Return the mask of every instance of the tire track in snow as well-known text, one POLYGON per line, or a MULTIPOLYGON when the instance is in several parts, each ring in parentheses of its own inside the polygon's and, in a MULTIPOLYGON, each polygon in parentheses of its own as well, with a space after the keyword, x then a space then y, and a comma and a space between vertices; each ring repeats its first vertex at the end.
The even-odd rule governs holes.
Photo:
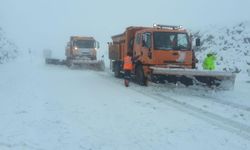
POLYGON ((220 104, 232 107, 233 108, 237 108, 237 109, 250 112, 250 107, 243 105, 242 105, 235 103, 224 100, 223 99, 215 98, 207 96, 203 97, 199 96, 197 96, 203 98, 205 100, 220 104))
MULTIPOLYGON (((201 94, 197 94, 197 90, 203 90, 201 89, 199 89, 195 87, 196 88, 192 87, 187 87, 192 90, 190 92, 192 93, 188 93, 189 96, 195 97, 202 98, 202 100, 207 101, 214 102, 212 103, 217 103, 219 104, 228 106, 234 108, 244 111, 250 112, 250 107, 248 106, 243 105, 236 103, 221 99, 221 98, 210 96, 206 93, 201 94), (195 90, 195 93, 192 92, 194 92, 195 90)), ((178 91, 172 91, 176 93, 177 92, 182 92, 183 87, 178 88, 177 86, 178 91)), ((203 89, 205 90, 210 92, 214 92, 214 90, 210 89, 203 89)), ((159 88, 168 88, 168 89, 171 87, 167 87, 167 85, 164 86, 159 88)), ((159 85, 157 84, 152 85, 155 87, 159 87, 159 85)), ((185 96, 185 94, 179 93, 183 96, 185 96)), ((167 90, 161 91, 159 92, 164 92, 167 90)))
POLYGON ((231 132, 240 136, 245 139, 250 140, 250 126, 246 125, 230 119, 226 118, 214 113, 212 113, 201 108, 199 108, 183 102, 181 102, 171 97, 168 97, 163 95, 159 93, 155 93, 151 94, 145 91, 139 90, 135 88, 132 88, 136 91, 141 94, 146 95, 156 100, 161 103, 167 103, 167 104, 176 108, 181 111, 185 112, 195 117, 203 120, 210 123, 211 124, 219 127, 223 129, 231 132))
MULTIPOLYGON (((250 140, 250 126, 246 125, 230 119, 224 117, 218 114, 213 113, 186 103, 178 101, 178 100, 168 96, 162 95, 161 93, 157 92, 148 92, 148 90, 142 90, 142 87, 138 86, 130 86, 129 88, 143 95, 145 95, 152 98, 152 99, 156 100, 161 103, 166 103, 171 106, 181 111, 189 114, 197 118, 205 121, 220 128, 240 136, 241 137, 245 139, 250 140)), ((97 73, 102 77, 111 80, 115 81, 116 83, 120 83, 122 87, 123 86, 123 82, 116 78, 108 76, 113 74, 107 71, 103 73, 97 73)), ((247 109, 249 108, 244 108, 240 106, 235 105, 230 103, 222 102, 226 105, 235 106, 236 108, 238 107, 242 109, 247 109)), ((210 98, 211 102, 212 101, 211 99, 213 98, 210 98)), ((215 101, 217 100, 212 100, 215 101)))
MULTIPOLYGON (((205 102, 205 100, 208 101, 224 105, 234 108, 238 108, 237 109, 245 111, 250 112, 250 107, 248 106, 242 105, 235 103, 227 101, 222 99, 216 98, 211 97, 206 95, 202 97, 203 96, 197 95, 192 95, 191 93, 191 96, 196 97, 202 98, 205 102)), ((113 75, 113 74, 109 72, 106 72, 106 73, 111 75, 112 77, 113 75)), ((99 74, 102 76, 105 76, 101 74, 99 74)), ((114 78, 118 80, 120 79, 114 78)))

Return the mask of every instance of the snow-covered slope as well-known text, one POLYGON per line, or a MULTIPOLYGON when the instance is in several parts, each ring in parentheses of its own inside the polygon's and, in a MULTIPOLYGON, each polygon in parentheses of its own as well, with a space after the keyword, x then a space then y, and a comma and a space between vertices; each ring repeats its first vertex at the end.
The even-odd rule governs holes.
POLYGON ((200 60, 199 63, 199 67, 201 67, 201 64, 205 57, 207 53, 212 52, 218 53, 217 54, 217 70, 224 70, 245 73, 248 68, 250 68, 250 22, 244 22, 231 26, 220 27, 218 26, 210 26, 208 29, 204 30, 197 31, 194 35, 194 37, 200 37, 201 39, 201 48, 197 50, 196 54, 198 59, 200 60))
POLYGON ((4 32, 0 26, 0 64, 1 64, 8 61, 8 60, 13 59, 17 56, 17 51, 18 53, 17 46, 15 44, 8 39, 6 37, 4 32))

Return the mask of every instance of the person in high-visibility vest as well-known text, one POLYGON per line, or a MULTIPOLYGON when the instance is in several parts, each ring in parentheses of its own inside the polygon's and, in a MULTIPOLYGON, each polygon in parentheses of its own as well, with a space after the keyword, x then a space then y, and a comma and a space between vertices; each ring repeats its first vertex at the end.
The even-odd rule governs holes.
POLYGON ((215 68, 216 54, 214 53, 211 53, 207 54, 207 56, 204 61, 202 67, 203 65, 203 69, 208 70, 214 70, 215 68))
POLYGON ((132 56, 131 52, 127 52, 127 54, 124 58, 123 68, 124 72, 124 76, 125 86, 128 86, 129 81, 131 78, 131 72, 133 68, 133 63, 132 56))

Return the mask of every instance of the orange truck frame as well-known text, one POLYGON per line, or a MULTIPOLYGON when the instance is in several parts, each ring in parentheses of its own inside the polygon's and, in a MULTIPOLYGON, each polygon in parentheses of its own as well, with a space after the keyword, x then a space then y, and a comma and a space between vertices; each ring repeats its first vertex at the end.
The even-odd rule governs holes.
MULTIPOLYGON (((121 77, 123 72, 122 67, 123 63, 123 59, 127 52, 131 52, 133 56, 132 57, 136 60, 133 67, 132 74, 135 79, 135 81, 141 85, 147 85, 147 81, 150 80, 154 82, 166 82, 176 83, 180 82, 187 86, 197 84, 205 85, 211 87, 218 87, 224 90, 231 89, 234 85, 236 75, 231 72, 201 70, 196 69, 197 60, 192 46, 192 38, 188 31, 180 26, 164 25, 160 25, 154 24, 153 27, 129 27, 121 34, 112 36, 112 42, 109 43, 109 58, 111 61, 111 68, 114 73, 115 77, 121 77)), ((196 47, 200 47, 200 39, 196 38, 196 47)))
POLYGON ((173 68, 195 68, 195 59, 194 52, 192 49, 192 41, 190 36, 187 31, 180 26, 159 25, 155 25, 152 27, 130 27, 126 28, 125 32, 111 37, 113 42, 109 43, 109 58, 111 61, 111 67, 116 77, 121 76, 122 70, 123 59, 128 51, 132 52, 134 58, 137 58, 133 71, 132 71, 135 76, 137 82, 141 85, 146 85, 149 78, 152 80, 157 75, 154 75, 150 67, 173 68))

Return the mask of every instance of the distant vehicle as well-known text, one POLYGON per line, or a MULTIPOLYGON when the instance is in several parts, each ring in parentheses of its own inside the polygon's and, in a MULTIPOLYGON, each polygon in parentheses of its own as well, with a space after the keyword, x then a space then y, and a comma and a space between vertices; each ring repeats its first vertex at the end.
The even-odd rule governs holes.
POLYGON ((52 64, 64 64, 71 68, 75 66, 79 66, 84 68, 88 67, 87 68, 99 70, 104 70, 104 61, 100 60, 97 60, 97 51, 99 48, 99 42, 94 39, 93 37, 81 36, 72 36, 71 35, 70 40, 67 44, 65 51, 66 60, 52 59, 54 58, 47 59, 47 63, 52 64))
POLYGON ((81 65, 88 66, 86 65, 103 70, 104 64, 104 62, 102 61, 98 61, 97 59, 96 52, 97 54, 97 49, 99 49, 99 42, 96 41, 93 37, 79 36, 72 36, 71 35, 70 40, 67 44, 65 52, 66 58, 66 64, 70 67, 74 65, 78 65, 83 66, 81 65))
MULTIPOLYGON (((159 82, 166 81, 175 83, 180 82, 187 86, 192 85, 198 83, 204 84, 210 87, 214 86, 218 87, 219 85, 223 86, 224 81, 231 84, 230 86, 233 87, 235 79, 235 74, 229 72, 207 71, 196 70, 196 60, 194 51, 192 49, 192 41, 191 37, 185 29, 180 26, 164 25, 160 25, 154 24, 154 27, 134 27, 134 26, 126 28, 124 33, 118 35, 112 36, 112 42, 109 43, 109 58, 111 61, 111 68, 116 78, 122 75, 123 71, 122 69, 123 59, 127 52, 131 52, 136 60, 134 67, 133 72, 136 82, 142 85, 147 85, 148 80, 159 82)), ((196 41, 196 47, 200 46, 200 41, 198 38, 196 41)))

